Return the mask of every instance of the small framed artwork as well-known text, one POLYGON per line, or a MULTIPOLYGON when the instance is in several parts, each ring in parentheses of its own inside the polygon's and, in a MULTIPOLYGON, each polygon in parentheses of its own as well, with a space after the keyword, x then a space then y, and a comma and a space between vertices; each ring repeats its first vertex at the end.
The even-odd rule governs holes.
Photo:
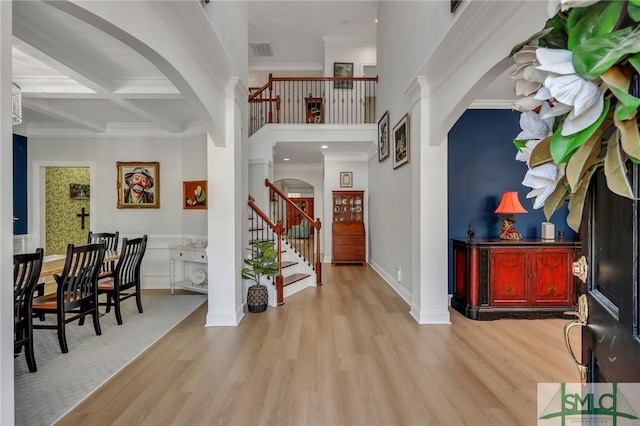
POLYGON ((389 115, 387 110, 381 118, 378 123, 378 145, 379 163, 388 157, 389 157, 389 115))
POLYGON ((340 172, 340 187, 345 188, 351 188, 353 184, 353 173, 351 172, 340 172))
POLYGON ((117 162, 117 208, 159 208, 160 204, 160 189, 159 162, 117 162))
POLYGON ((393 127, 393 152, 394 156, 393 167, 394 169, 404 164, 409 162, 410 147, 409 122, 409 116, 408 113, 393 127))
POLYGON ((70 189, 69 191, 70 195, 70 199, 75 200, 86 200, 90 199, 90 184, 83 184, 69 183, 70 189))
MULTIPOLYGON (((353 63, 334 62, 334 77, 344 77, 353 78, 354 75, 353 70, 353 63)), ((353 81, 334 81, 334 89, 353 89, 353 81)))
POLYGON ((207 209, 207 180, 199 180, 197 181, 187 181, 183 182, 183 209, 190 210, 207 209))

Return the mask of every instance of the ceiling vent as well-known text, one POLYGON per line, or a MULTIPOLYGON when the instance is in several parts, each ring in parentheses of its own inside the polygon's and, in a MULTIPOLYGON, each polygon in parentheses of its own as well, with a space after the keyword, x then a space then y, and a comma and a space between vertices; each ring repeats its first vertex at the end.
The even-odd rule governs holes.
POLYGON ((250 42, 249 44, 252 51, 254 57, 268 57, 273 56, 273 54, 270 42, 250 42))

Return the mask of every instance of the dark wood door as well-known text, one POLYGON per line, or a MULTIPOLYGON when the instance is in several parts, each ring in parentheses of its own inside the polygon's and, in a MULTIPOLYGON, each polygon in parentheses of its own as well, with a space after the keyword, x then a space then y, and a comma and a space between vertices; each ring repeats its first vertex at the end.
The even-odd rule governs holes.
MULTIPOLYGON (((587 264, 586 282, 583 286, 588 306, 587 326, 582 328, 582 363, 587 366, 586 377, 588 382, 640 382, 640 342, 638 334, 640 280, 638 255, 639 251, 638 212, 639 203, 612 193, 607 187, 603 170, 594 174, 583 216, 583 251, 587 264)), ((638 198, 638 167, 629 164, 634 191, 638 198)))

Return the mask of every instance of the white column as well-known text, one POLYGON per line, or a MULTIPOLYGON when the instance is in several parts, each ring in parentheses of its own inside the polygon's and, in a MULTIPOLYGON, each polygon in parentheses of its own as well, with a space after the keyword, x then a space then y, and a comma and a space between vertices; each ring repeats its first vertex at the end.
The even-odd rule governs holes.
POLYGON ((14 385, 13 332, 13 290, 11 284, 13 277, 12 270, 13 266, 13 231, 12 226, 13 194, 12 155, 13 149, 11 115, 12 48, 12 1, 0 1, 0 157, 0 196, 3 201, 0 205, 0 282, 4 285, 0 285, 0 424, 5 425, 14 424, 14 385))
POLYGON ((237 325, 244 315, 243 311, 241 270, 242 266, 242 235, 247 223, 247 172, 242 163, 242 110, 236 99, 246 102, 246 96, 242 98, 236 96, 235 90, 238 78, 231 78, 227 86, 226 95, 225 143, 216 143, 208 136, 207 145, 209 198, 208 211, 208 283, 209 287, 208 310, 206 321, 206 326, 222 326, 237 325))
POLYGON ((413 198, 417 204, 413 206, 412 217, 413 241, 412 240, 413 298, 411 306, 411 315, 421 324, 450 324, 450 316, 448 308, 448 269, 447 202, 448 198, 447 171, 447 144, 442 141, 429 141, 429 107, 428 84, 424 78, 418 77, 417 82, 419 86, 419 100, 412 112, 417 122, 411 129, 414 134, 411 142, 418 154, 414 156, 419 162, 419 166, 413 169, 412 178, 413 198))

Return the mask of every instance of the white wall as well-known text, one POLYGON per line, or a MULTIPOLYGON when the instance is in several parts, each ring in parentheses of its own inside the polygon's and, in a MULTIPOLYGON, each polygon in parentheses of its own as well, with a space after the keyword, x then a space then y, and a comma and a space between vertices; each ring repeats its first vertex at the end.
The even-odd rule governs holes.
POLYGON ((354 77, 363 77, 363 65, 375 65, 377 60, 376 57, 376 44, 375 40, 355 40, 347 38, 333 37, 324 37, 325 45, 325 52, 324 75, 328 77, 333 77, 334 66, 334 62, 354 63, 354 77))
MULTIPOLYGON (((185 137, 145 137, 141 136, 119 137, 94 136, 74 137, 45 137, 33 136, 28 138, 29 212, 29 251, 43 245, 43 236, 40 231, 40 216, 44 214, 41 197, 42 186, 37 177, 41 166, 65 165, 71 163, 92 164, 92 174, 91 230, 95 232, 118 230, 122 237, 133 237, 147 234, 149 238, 148 249, 143 262, 142 283, 144 288, 169 288, 169 247, 181 244, 188 238, 207 239, 207 226, 206 211, 187 211, 182 208, 183 180, 198 180, 207 178, 205 136, 201 135, 185 137), (158 161, 160 165, 159 187, 160 193, 160 209, 117 209, 117 180, 116 165, 117 161, 158 161)), ((209 192, 209 203, 215 203, 216 193, 209 192)))
POLYGON ((330 225, 330 216, 328 219, 324 214, 324 193, 323 168, 321 164, 306 165, 285 165, 279 164, 274 167, 274 174, 273 178, 274 182, 284 179, 295 179, 306 182, 313 187, 314 209, 314 219, 320 219, 322 228, 321 229, 320 249, 321 254, 326 253, 325 248, 325 231, 330 225))
POLYGON ((0 292, 0 424, 5 425, 14 424, 14 368, 13 345, 13 290, 9 284, 12 280, 13 270, 13 201, 12 153, 13 151, 11 113, 12 45, 12 1, 0 1, 0 178, 0 188, 2 203, 0 207, 0 281, 4 284, 0 292))
POLYGON ((211 22, 215 32, 231 57, 237 69, 238 74, 247 87, 248 83, 248 7, 246 2, 224 1, 212 1, 204 6, 205 13, 211 22))
POLYGON ((450 127, 481 90, 492 81, 491 77, 505 70, 495 66, 508 56, 510 48, 534 32, 530 27, 541 28, 544 22, 536 21, 537 13, 546 6, 540 2, 463 2, 455 14, 449 13, 450 2, 380 2, 378 12, 378 88, 377 111, 378 119, 388 109, 392 128, 405 113, 410 112, 410 163, 393 170, 391 157, 380 164, 375 157, 369 161, 371 197, 371 265, 411 304, 411 313, 419 323, 448 322, 447 294, 447 253, 449 244, 446 231, 447 177, 446 135, 450 127), (402 282, 397 279, 397 269, 402 268, 402 282))
POLYGON ((324 258, 323 262, 330 263, 332 255, 332 218, 333 216, 331 195, 334 190, 364 190, 364 220, 367 243, 367 257, 369 257, 369 207, 369 187, 368 154, 359 153, 324 154, 324 216, 325 220, 323 222, 324 258), (340 188, 340 172, 353 172, 353 186, 350 188, 340 188))

